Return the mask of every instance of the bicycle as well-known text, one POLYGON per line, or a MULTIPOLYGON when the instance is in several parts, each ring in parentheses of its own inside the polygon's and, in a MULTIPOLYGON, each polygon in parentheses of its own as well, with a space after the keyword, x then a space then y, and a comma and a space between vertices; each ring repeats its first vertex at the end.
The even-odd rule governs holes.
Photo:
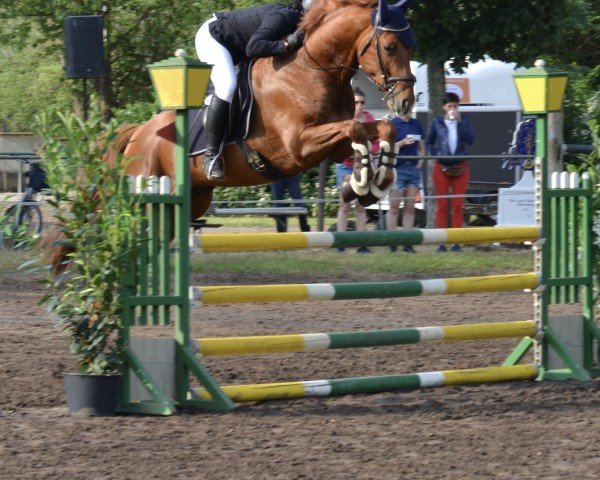
POLYGON ((0 233, 0 246, 11 248, 25 247, 42 232, 43 224, 43 219, 42 212, 39 206, 36 198, 37 194, 47 187, 45 180, 45 174, 39 162, 34 160, 20 160, 28 165, 28 169, 26 174, 26 185, 23 195, 19 201, 7 209, 3 217, 5 227, 0 233))

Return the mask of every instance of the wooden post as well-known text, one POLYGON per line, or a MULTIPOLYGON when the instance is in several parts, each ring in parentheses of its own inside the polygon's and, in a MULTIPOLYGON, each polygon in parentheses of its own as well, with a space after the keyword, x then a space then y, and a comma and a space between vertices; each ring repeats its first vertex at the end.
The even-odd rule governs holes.
POLYGON ((550 175, 555 172, 562 172, 564 169, 562 154, 562 146, 564 142, 563 127, 564 114, 562 112, 549 112, 547 116, 547 148, 546 150, 548 162, 547 166, 548 166, 547 174, 550 175))

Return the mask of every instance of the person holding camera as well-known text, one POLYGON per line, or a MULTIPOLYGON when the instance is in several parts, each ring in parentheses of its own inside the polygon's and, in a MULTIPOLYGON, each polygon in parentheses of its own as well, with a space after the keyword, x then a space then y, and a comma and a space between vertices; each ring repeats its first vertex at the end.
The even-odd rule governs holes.
POLYGON ((288 6, 277 4, 262 5, 239 10, 216 13, 198 29, 195 39, 195 47, 200 60, 213 66, 210 78, 214 86, 214 92, 207 113, 205 131, 207 146, 204 158, 204 169, 208 178, 220 179, 224 178, 224 168, 221 156, 222 148, 229 120, 229 110, 237 85, 235 66, 243 62, 256 58, 282 55, 296 51, 303 45, 304 32, 297 29, 303 13, 310 6, 311 0, 292 0, 288 6))
MULTIPOLYGON (((391 188, 389 195, 389 208, 386 214, 386 230, 393 230, 397 229, 400 204, 403 201, 402 229, 413 228, 415 221, 415 202, 421 183, 421 172, 425 150, 423 127, 419 121, 407 114, 398 117, 394 117, 391 121, 396 130, 396 144, 399 148, 397 157, 411 156, 415 158, 396 158, 395 168, 396 172, 396 185, 391 188)), ((414 246, 407 245, 403 247, 403 251, 409 253, 416 253, 414 246)), ((398 248, 391 245, 390 250, 394 253, 398 248)))
MULTIPOLYGON (((451 193, 457 197, 450 198, 438 198, 436 203, 435 224, 437 228, 446 228, 450 226, 454 228, 462 227, 464 211, 463 204, 470 176, 468 161, 461 157, 467 155, 467 145, 473 145, 474 137, 468 117, 463 115, 459 111, 459 98, 455 93, 446 92, 443 102, 443 115, 436 116, 432 121, 428 130, 426 142, 428 153, 432 155, 451 156, 457 158, 437 160, 434 165, 433 178, 434 191, 436 196, 447 196, 451 193), (451 222, 449 226, 447 219, 449 208, 451 213, 451 222)), ((457 243, 451 247, 451 251, 460 251, 461 247, 457 243)), ((447 252, 446 245, 439 245, 438 252, 447 252)))

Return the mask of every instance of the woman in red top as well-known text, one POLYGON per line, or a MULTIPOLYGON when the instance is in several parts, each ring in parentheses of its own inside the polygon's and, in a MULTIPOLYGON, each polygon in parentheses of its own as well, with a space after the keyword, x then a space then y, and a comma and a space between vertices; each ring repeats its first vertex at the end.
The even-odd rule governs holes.
MULTIPOLYGON (((343 199, 341 193, 341 187, 345 176, 352 175, 354 159, 352 156, 340 163, 336 164, 336 179, 339 192, 339 203, 337 213, 337 231, 342 232, 347 230, 349 213, 351 204, 354 203, 356 210, 356 231, 364 231, 367 223, 367 214, 365 208, 357 202, 346 203, 343 199)), ((354 119, 361 122, 368 122, 375 121, 374 116, 364 109, 365 100, 365 96, 362 90, 357 87, 354 88, 355 108, 355 114, 354 119)), ((377 141, 374 141, 372 146, 371 153, 375 153, 379 149, 377 141)), ((366 247, 362 247, 357 250, 358 253, 370 253, 371 251, 366 247)), ((337 251, 345 251, 342 247, 337 251)))

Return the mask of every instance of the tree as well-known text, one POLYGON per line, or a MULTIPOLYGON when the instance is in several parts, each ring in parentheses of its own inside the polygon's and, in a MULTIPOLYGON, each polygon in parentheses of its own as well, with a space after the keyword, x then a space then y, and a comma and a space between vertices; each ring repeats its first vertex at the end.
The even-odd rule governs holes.
POLYGON ((534 60, 541 56, 551 56, 569 48, 564 42, 574 32, 581 32, 589 25, 588 2, 581 0, 525 0, 518 2, 507 2, 503 0, 488 0, 481 2, 466 0, 428 0, 421 2, 413 2, 410 11, 410 18, 417 35, 418 49, 414 54, 417 60, 427 64, 428 72, 430 116, 441 113, 442 99, 445 90, 444 77, 444 63, 450 61, 453 70, 460 72, 470 62, 478 61, 488 55, 498 60, 516 62, 523 65, 532 65, 534 60))
POLYGON ((184 47, 193 55, 193 38, 198 27, 213 11, 234 7, 235 3, 221 0, 200 2, 196 0, 121 0, 110 2, 106 0, 55 0, 51 2, 40 2, 36 0, 20 0, 16 2, 3 2, 0 6, 0 44, 21 47, 31 44, 33 37, 39 38, 34 47, 42 49, 44 57, 59 58, 64 50, 63 37, 63 24, 65 16, 76 15, 103 15, 106 33, 105 44, 106 78, 95 83, 107 112, 132 102, 151 100, 152 93, 145 70, 146 64, 171 56, 176 48, 184 47))
POLYGON ((39 47, 27 46, 21 49, 7 47, 0 49, 0 85, 2 85, 2 95, 0 95, 0 131, 33 131, 34 115, 51 104, 64 110, 70 108, 72 99, 70 89, 64 78, 64 72, 57 54, 45 56, 39 47))

